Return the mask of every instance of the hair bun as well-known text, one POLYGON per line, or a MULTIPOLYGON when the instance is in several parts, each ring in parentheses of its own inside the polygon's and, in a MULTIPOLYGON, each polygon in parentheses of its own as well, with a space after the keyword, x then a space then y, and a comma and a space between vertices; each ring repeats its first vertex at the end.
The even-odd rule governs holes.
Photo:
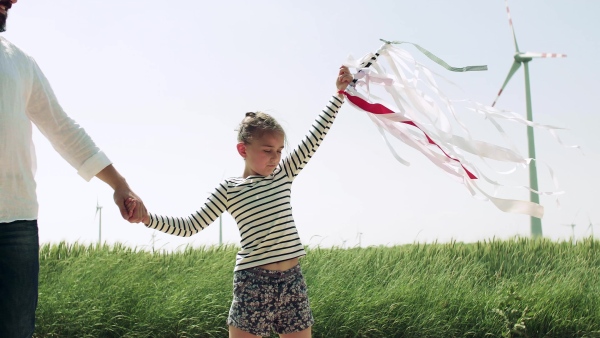
POLYGON ((252 140, 261 137, 264 133, 273 132, 278 132, 285 137, 285 132, 279 123, 271 116, 263 112, 257 111, 259 112, 247 112, 244 117, 239 126, 238 133, 238 142, 250 143, 252 140))

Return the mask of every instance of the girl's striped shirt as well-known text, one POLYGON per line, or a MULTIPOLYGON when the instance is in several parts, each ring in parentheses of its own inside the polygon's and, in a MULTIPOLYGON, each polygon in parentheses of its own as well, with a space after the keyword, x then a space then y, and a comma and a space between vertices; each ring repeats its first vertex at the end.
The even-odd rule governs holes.
POLYGON ((150 214, 150 223, 146 226, 170 234, 186 237, 196 234, 212 223, 225 211, 229 212, 235 220, 240 231, 241 243, 241 250, 237 253, 235 271, 303 256, 306 254, 300 239, 292 216, 291 199, 291 186, 294 179, 304 167, 320 145, 331 126, 343 101, 343 95, 337 95, 332 97, 326 107, 316 119, 308 133, 295 150, 282 160, 270 176, 249 176, 245 178, 230 178, 223 181, 207 199, 201 209, 186 217, 170 217, 150 214))

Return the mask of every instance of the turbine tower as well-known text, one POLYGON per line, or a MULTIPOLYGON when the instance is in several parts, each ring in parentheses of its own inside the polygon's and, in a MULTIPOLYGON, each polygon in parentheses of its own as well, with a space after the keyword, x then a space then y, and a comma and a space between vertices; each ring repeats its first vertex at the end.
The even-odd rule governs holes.
POLYGON ((100 246, 102 242, 101 239, 101 235, 102 217, 102 206, 100 206, 98 200, 97 201, 96 212, 95 217, 98 217, 99 215, 99 240, 98 242, 100 246))
POLYGON ((575 232, 574 230, 576 225, 575 221, 577 216, 581 209, 580 207, 577 212, 576 212, 574 217, 571 223, 567 224, 562 224, 565 226, 570 226, 572 231, 572 238, 571 236, 572 244, 574 245, 576 244, 575 237, 575 232))
POLYGON ((593 241, 594 238, 594 236, 593 227, 597 224, 593 224, 591 220, 591 218, 588 213, 588 221, 589 223, 587 231, 588 229, 591 233, 591 237, 593 241))
MULTIPOLYGON (((533 122, 532 113, 529 72, 529 62, 536 58, 562 58, 567 56, 565 54, 547 53, 521 52, 518 47, 516 36, 508 5, 508 0, 505 0, 509 24, 512 33, 515 48, 514 61, 505 80, 494 101, 492 107, 495 105, 507 84, 516 71, 523 65, 525 77, 526 102, 527 120, 533 122)), ((535 191, 530 191, 530 201, 539 204, 539 196, 536 192, 538 191, 537 173, 535 161, 531 161, 529 167, 529 174, 530 188, 535 191)), ((543 234, 542 229, 541 219, 532 216, 530 219, 531 238, 541 238, 543 234)), ((529 158, 536 159, 534 140, 534 132, 532 126, 527 126, 528 150, 528 154, 529 158)))
POLYGON ((576 224, 574 223, 570 223, 572 224, 562 224, 565 226, 570 226, 572 231, 572 233, 571 240, 573 245, 577 244, 576 243, 575 238, 575 231, 574 231, 576 224))

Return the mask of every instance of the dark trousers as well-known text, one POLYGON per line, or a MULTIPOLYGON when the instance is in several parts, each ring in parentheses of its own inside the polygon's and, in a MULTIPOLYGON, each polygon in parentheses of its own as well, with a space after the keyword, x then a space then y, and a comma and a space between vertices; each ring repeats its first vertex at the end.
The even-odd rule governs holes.
POLYGON ((0 223, 0 338, 28 338, 32 336, 35 328, 35 314, 38 297, 39 253, 39 244, 37 221, 17 221, 9 223, 0 223))

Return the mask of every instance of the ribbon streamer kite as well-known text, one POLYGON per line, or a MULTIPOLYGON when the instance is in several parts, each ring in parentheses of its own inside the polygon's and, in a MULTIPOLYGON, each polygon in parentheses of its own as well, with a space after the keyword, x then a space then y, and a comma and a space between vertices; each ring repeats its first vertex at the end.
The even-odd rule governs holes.
MULTIPOLYGON (((514 169, 501 174, 513 173, 517 167, 525 167, 533 160, 520 155, 516 148, 510 141, 498 121, 503 119, 546 130, 555 136, 555 130, 561 128, 533 123, 514 113, 506 112, 471 101, 454 101, 449 99, 438 86, 433 72, 418 62, 406 51, 396 46, 404 42, 392 42, 383 40, 385 44, 374 54, 368 54, 360 60, 349 58, 345 65, 357 70, 354 81, 343 94, 353 106, 368 113, 369 118, 374 122, 394 157, 403 164, 410 165, 396 151, 386 136, 386 132, 407 145, 421 152, 434 164, 452 176, 462 181, 472 195, 490 201, 501 211, 520 213, 541 218, 545 210, 541 205, 523 200, 500 198, 484 190, 481 183, 489 183, 497 193, 499 187, 506 187, 485 175, 476 165, 465 156, 466 152, 490 166, 489 160, 513 164, 514 169), (460 102, 468 104, 466 109, 483 115, 509 144, 508 148, 491 143, 473 139, 465 124, 456 117, 460 102), (395 107, 383 101, 373 93, 378 88, 383 88, 393 99, 395 107), (456 124, 465 136, 454 134, 453 128, 456 124)), ((420 46, 411 44, 436 63, 450 71, 459 72, 487 70, 486 66, 453 67, 420 46)), ((534 192, 539 194, 557 195, 563 192, 534 192)), ((552 170, 549 168, 551 176, 556 184, 552 170)), ((532 190, 524 185, 517 187, 532 190)))

